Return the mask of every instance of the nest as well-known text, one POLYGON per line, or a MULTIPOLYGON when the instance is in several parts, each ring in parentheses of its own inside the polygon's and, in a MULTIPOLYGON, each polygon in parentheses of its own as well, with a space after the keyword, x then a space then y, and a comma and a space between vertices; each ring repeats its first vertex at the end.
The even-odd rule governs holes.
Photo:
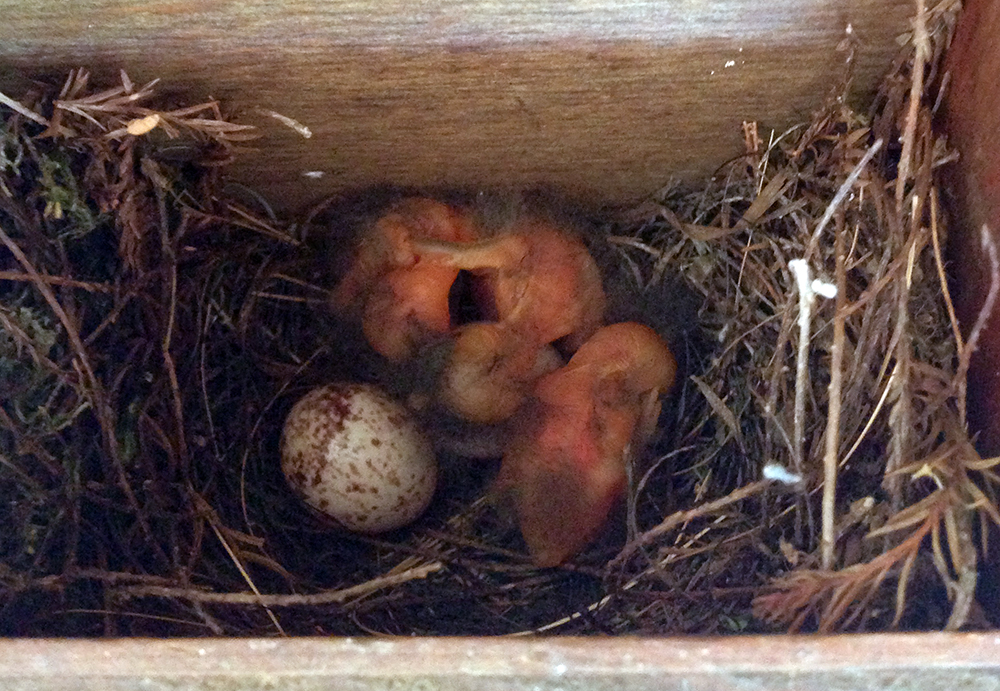
MULTIPOLYGON (((1 99, 0 186, 0 509, 6 529, 0 543, 0 633, 7 635, 151 635, 639 633, 711 633, 783 630, 949 629, 986 623, 974 600, 986 522, 997 523, 995 461, 978 457, 965 428, 965 375, 983 320, 962 337, 951 306, 942 254, 947 224, 939 203, 938 170, 952 156, 931 125, 943 94, 939 67, 958 9, 949 0, 918 14, 913 33, 866 115, 847 106, 853 40, 845 39, 845 80, 811 121, 779 134, 745 124, 746 152, 700 188, 669 186, 637 208, 609 210, 589 221, 595 253, 611 263, 650 323, 668 331, 679 300, 691 305, 693 329, 671 331, 688 374, 670 397, 670 414, 650 455, 633 463, 627 501, 605 536, 562 567, 538 570, 530 563, 510 516, 485 496, 496 465, 443 458, 443 484, 428 514, 412 527, 375 538, 348 534, 308 511, 286 486, 277 459, 283 417, 297 398, 316 384, 359 375, 351 354, 327 330, 329 232, 316 213, 296 223, 278 219, 254 192, 225 183, 224 165, 255 132, 226 120, 217 102, 175 108, 150 84, 92 88, 85 71, 73 72, 61 87, 1 99)), ((987 315, 1000 287, 997 253, 984 234, 992 263, 987 315)))

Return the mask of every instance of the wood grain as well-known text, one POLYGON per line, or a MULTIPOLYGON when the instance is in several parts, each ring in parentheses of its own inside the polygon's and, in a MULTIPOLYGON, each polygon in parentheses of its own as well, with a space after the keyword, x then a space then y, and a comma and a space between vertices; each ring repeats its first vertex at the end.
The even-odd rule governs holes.
POLYGON ((780 130, 807 117, 843 74, 844 55, 835 49, 850 22, 861 43, 855 87, 862 97, 870 91, 896 51, 895 37, 907 29, 910 0, 777 0, 765 6, 751 0, 716 2, 662 2, 650 0, 434 0, 419 3, 362 1, 98 0, 0 0, 0 88, 13 89, 19 80, 84 65, 109 75, 124 67, 136 82, 159 77, 190 101, 210 95, 226 99, 242 121, 260 125, 267 132, 259 150, 243 157, 236 174, 288 210, 333 191, 376 183, 473 186, 548 184, 609 199, 635 199, 672 180, 703 177, 743 150, 739 123, 750 119, 780 130), (275 110, 308 126, 314 134, 308 140, 253 109, 275 110))
MULTIPOLYGON (((980 242, 980 229, 987 223, 996 243, 1000 246, 1000 81, 997 76, 1000 72, 1000 3, 989 0, 969 0, 961 17, 947 65, 953 77, 949 95, 946 120, 950 141, 959 151, 960 159, 950 172, 958 222, 950 234, 950 254, 956 291, 956 306, 966 334, 975 322, 989 288, 989 263, 980 242)), ((978 446, 985 457, 1000 454, 1000 307, 999 303, 993 311, 970 370, 968 413, 972 432, 979 433, 978 446)))
POLYGON ((128 691, 256 689, 365 691, 415 689, 441 691, 547 690, 620 691, 684 690, 689 691, 803 691, 907 689, 926 691, 995 691, 1000 685, 1000 638, 995 634, 885 634, 829 637, 736 637, 716 639, 580 638, 310 639, 150 640, 13 640, 0 643, 0 685, 7 691, 128 691))

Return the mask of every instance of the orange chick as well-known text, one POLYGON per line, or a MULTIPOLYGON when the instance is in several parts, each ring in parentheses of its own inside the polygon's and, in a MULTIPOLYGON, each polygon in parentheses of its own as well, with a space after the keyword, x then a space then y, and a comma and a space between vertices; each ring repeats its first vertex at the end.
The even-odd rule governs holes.
POLYGON ((344 316, 360 317, 366 338, 375 350, 390 359, 400 361, 410 357, 418 345, 434 334, 447 333, 450 329, 449 292, 460 270, 423 256, 415 250, 414 242, 431 240, 458 243, 471 242, 475 237, 473 224, 465 213, 435 200, 415 197, 401 200, 375 221, 359 240, 352 265, 333 291, 331 300, 334 310, 344 316))
POLYGON ((519 416, 520 429, 504 456, 497 486, 512 492, 523 536, 535 563, 540 566, 556 566, 583 548, 596 535, 625 488, 627 458, 647 442, 653 431, 660 411, 659 397, 670 389, 676 375, 676 361, 665 343, 651 328, 633 321, 603 327, 579 348, 566 366, 543 376, 536 382, 531 400, 519 416))
POLYGON ((401 362, 410 358, 422 344, 427 342, 435 336, 447 334, 453 327, 448 298, 459 271, 417 258, 415 265, 393 269, 385 274, 371 290, 364 307, 362 326, 365 337, 374 350, 391 360, 401 362))
POLYGON ((442 402, 458 415, 468 420, 493 423, 507 418, 521 405, 535 378, 552 368, 551 344, 560 340, 571 353, 600 327, 606 303, 598 269, 583 242, 572 233, 540 220, 526 219, 498 237, 471 243, 416 242, 415 246, 421 255, 453 268, 467 270, 479 281, 483 313, 500 320, 492 324, 471 324, 458 333, 449 363, 445 366, 439 393, 442 402))
POLYGON ((587 248, 576 235, 545 221, 527 218, 496 237, 463 244, 452 242, 417 242, 413 245, 421 254, 445 265, 470 271, 483 282, 492 305, 486 310, 495 312, 497 319, 515 324, 521 334, 539 344, 547 344, 566 337, 569 350, 573 351, 598 329, 602 322, 606 302, 599 271, 587 248))
POLYGON ((456 331, 448 359, 442 370, 438 384, 437 399, 453 413, 466 421, 482 424, 495 424, 510 419, 525 400, 538 377, 562 366, 563 360, 555 349, 549 345, 537 346, 534 341, 529 341, 507 322, 469 323, 456 331))

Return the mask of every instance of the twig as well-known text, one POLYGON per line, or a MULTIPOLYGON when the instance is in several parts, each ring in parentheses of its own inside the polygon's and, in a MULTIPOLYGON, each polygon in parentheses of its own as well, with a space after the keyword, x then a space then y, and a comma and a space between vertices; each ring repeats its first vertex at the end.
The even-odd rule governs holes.
POLYGON ((988 226, 984 224, 981 229, 981 245, 987 255, 990 273, 990 284, 986 298, 966 341, 959 354, 959 363, 955 376, 955 381, 963 381, 966 377, 972 355, 975 351, 982 333, 991 316, 1000 291, 1000 260, 995 242, 988 226))
MULTIPOLYGON (((974 510, 970 508, 957 496, 951 508, 944 516, 951 562, 956 578, 944 580, 952 603, 952 610, 943 630, 956 632, 966 624, 975 601, 978 572, 977 568, 978 556, 973 537, 972 517, 974 510)), ((942 575, 943 580, 949 575, 946 570, 942 575)))
POLYGON ((122 588, 114 592, 118 596, 127 599, 146 597, 158 597, 207 603, 277 607, 310 606, 344 603, 349 600, 367 595, 382 589, 394 587, 412 580, 422 579, 442 568, 440 562, 423 566, 417 567, 403 573, 378 577, 357 585, 342 589, 302 595, 298 594, 260 594, 252 592, 225 593, 186 588, 155 586, 139 586, 122 588))
POLYGON ((288 636, 282 627, 274 613, 267 604, 262 601, 263 596, 232 547, 226 539, 217 525, 214 520, 209 520, 210 526, 229 557, 237 568, 245 581, 251 589, 263 608, 264 608, 279 634, 282 636, 288 636))
POLYGON ((918 249, 915 243, 909 245, 905 252, 907 260, 904 280, 897 282, 893 295, 897 296, 895 305, 896 317, 892 341, 895 360, 890 381, 893 387, 891 396, 894 400, 889 412, 890 444, 883 485, 890 493, 894 505, 898 508, 902 501, 902 485, 899 477, 893 472, 905 464, 913 450, 914 424, 914 402, 912 392, 912 366, 914 338, 910 314, 910 304, 912 285, 912 270, 915 263, 918 249))
POLYGON ((86 348, 76 327, 51 288, 20 247, 0 225, 0 241, 11 253, 24 270, 32 279, 33 284, 63 326, 86 384, 87 397, 100 422, 100 428, 110 457, 118 476, 119 484, 142 531, 154 547, 156 553, 163 563, 170 563, 160 544, 155 540, 150 524, 141 510, 121 456, 115 431, 113 412, 107 404, 102 386, 92 367, 86 348))
POLYGON ((714 512, 731 504, 741 501, 762 491, 773 483, 767 479, 754 482, 739 488, 725 496, 685 511, 676 512, 665 518, 661 523, 639 535, 636 539, 625 545, 619 555, 610 563, 609 568, 613 568, 623 563, 639 548, 647 545, 679 525, 714 512))
MULTIPOLYGON (((869 561, 836 571, 818 570, 798 570, 776 580, 772 585, 774 591, 754 598, 753 607, 754 614, 768 622, 784 622, 788 624, 790 632, 798 631, 812 612, 818 615, 818 629, 820 633, 830 633, 838 628, 844 629, 864 614, 866 605, 894 566, 915 556, 923 540, 941 519, 944 509, 943 502, 936 502, 915 531, 897 546, 869 561)), ((904 567, 898 586, 897 617, 901 614, 909 571, 904 567)))
POLYGON ((321 298, 311 298, 259 291, 255 291, 251 294, 257 298, 269 299, 275 301, 305 304, 322 305, 327 303, 328 301, 321 298))
POLYGON ((843 229, 839 223, 835 235, 835 270, 837 286, 836 307, 833 326, 834 332, 831 348, 831 378, 828 389, 828 418, 825 436, 824 475, 822 506, 821 560, 823 569, 833 569, 836 532, 835 504, 840 440, 840 426, 845 334, 845 317, 843 311, 846 301, 846 278, 843 229))
POLYGON ((10 108, 16 112, 38 124, 48 127, 49 121, 24 106, 17 101, 0 92, 0 103, 10 108))
MULTIPOLYGON (((60 276, 52 276, 44 274, 38 274, 37 279, 48 284, 84 289, 90 292, 98 292, 109 293, 113 291, 113 287, 109 285, 75 280, 60 276)), ((24 272, 8 271, 0 271, 0 280, 6 281, 27 282, 34 282, 36 278, 24 272)))
MULTIPOLYGON (((932 244, 939 283, 951 326, 957 352, 962 353, 964 349, 964 341, 948 285, 940 243, 938 223, 938 205, 936 189, 932 189, 930 196, 930 215, 932 244)), ((966 392, 965 379, 956 379, 956 390, 955 395, 960 419, 966 420, 966 392)))
POLYGON ((931 54, 926 24, 926 11, 925 0, 916 0, 917 12, 914 22, 913 44, 915 51, 913 62, 908 108, 901 138, 903 145, 899 165, 895 193, 898 213, 902 213, 905 186, 910 177, 910 168, 913 156, 913 149, 915 142, 918 110, 923 94, 924 67, 931 54))
POLYGON ((802 477, 804 469, 804 441, 806 396, 809 384, 808 359, 812 308, 815 297, 812 287, 811 271, 806 259, 795 259, 788 262, 788 266, 795 276, 799 299, 799 309, 798 320, 799 332, 796 369, 796 382, 794 404, 793 457, 794 473, 802 477))
POLYGON ((807 256, 811 256, 818 245, 819 238, 825 228, 863 170, 883 145, 883 141, 880 137, 870 147, 842 184, 827 207, 812 236, 807 256))
POLYGON ((874 408, 868 417, 867 421, 841 462, 841 465, 845 465, 850 460, 854 453, 858 450, 872 428, 879 414, 885 405, 893 386, 893 382, 890 374, 890 380, 882 387, 882 391, 874 408))
POLYGON ((123 583, 143 583, 149 586, 169 586, 171 579, 153 575, 124 572, 107 571, 93 568, 80 568, 74 566, 59 574, 54 574, 34 579, 5 576, 4 588, 9 591, 18 592, 36 589, 43 590, 60 590, 77 581, 84 580, 91 580, 100 582, 110 585, 117 585, 123 583))
MULTIPOLYGON (((177 273, 177 261, 173 238, 171 237, 164 190, 158 184, 154 187, 159 218, 161 246, 165 267, 168 272, 166 288, 169 292, 168 309, 165 332, 160 343, 162 358, 170 386, 177 437, 177 453, 182 466, 182 475, 188 478, 190 471, 189 467, 190 459, 188 451, 183 399, 177 373, 175 360, 171 351, 174 328, 176 323, 178 278, 177 273)), ((182 219, 181 227, 177 229, 176 236, 182 237, 184 221, 182 219)))

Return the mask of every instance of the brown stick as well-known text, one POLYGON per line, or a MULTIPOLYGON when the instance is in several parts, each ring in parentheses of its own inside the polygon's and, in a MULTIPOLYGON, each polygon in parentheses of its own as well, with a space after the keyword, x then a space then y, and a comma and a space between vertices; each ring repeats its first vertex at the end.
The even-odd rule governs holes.
MULTIPOLYGON (((114 290, 110 285, 80 281, 60 276, 51 276, 44 274, 38 274, 37 279, 47 284, 78 288, 93 292, 100 292, 109 293, 114 290)), ((11 271, 0 271, 0 280, 23 282, 34 282, 36 278, 27 273, 11 271)))
POLYGON ((413 580, 422 579, 444 567, 439 563, 433 563, 390 576, 382 576, 351 587, 306 595, 292 594, 262 594, 251 592, 223 593, 187 588, 156 586, 138 586, 124 588, 116 591, 117 595, 128 599, 142 597, 157 597, 182 599, 196 602, 276 607, 309 606, 340 603, 413 580))
POLYGON ((823 568, 829 570, 833 568, 836 533, 835 503, 840 439, 840 426, 845 332, 846 278, 843 229, 842 224, 838 222, 835 237, 835 268, 837 288, 836 307, 833 326, 834 332, 831 348, 831 378, 828 389, 829 395, 828 418, 825 436, 824 477, 822 504, 822 521, 821 554, 823 568))
POLYGON ((771 480, 760 480, 739 488, 725 496, 685 511, 676 512, 667 517, 658 525, 646 531, 624 546, 621 552, 611 563, 609 567, 621 564, 633 554, 639 548, 649 544, 662 535, 682 524, 694 519, 710 514, 715 511, 759 493, 771 484, 771 480))

